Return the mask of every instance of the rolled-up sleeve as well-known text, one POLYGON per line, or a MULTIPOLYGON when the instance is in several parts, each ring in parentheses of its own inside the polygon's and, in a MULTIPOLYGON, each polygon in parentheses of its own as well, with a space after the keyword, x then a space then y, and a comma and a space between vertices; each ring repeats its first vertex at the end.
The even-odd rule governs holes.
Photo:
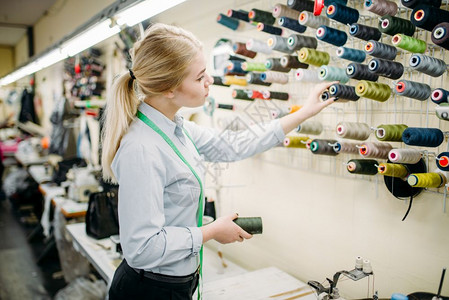
POLYGON ((191 135, 200 154, 204 155, 205 160, 211 162, 228 162, 241 160, 265 151, 281 143, 285 137, 285 135, 279 120, 277 119, 265 124, 255 124, 244 130, 235 131, 229 130, 220 131, 212 128, 207 128, 199 126, 194 123, 189 121, 185 121, 184 125, 191 135))

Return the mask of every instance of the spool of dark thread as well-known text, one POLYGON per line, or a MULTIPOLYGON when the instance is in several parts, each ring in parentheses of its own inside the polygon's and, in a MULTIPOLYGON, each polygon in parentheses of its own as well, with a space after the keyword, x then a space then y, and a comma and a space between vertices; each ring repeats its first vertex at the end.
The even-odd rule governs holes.
POLYGON ((287 2, 287 6, 300 12, 305 10, 306 11, 313 12, 314 8, 314 1, 306 0, 288 0, 287 2))
POLYGON ((222 78, 222 77, 217 76, 213 76, 213 80, 214 80, 213 84, 216 85, 222 86, 229 87, 229 85, 224 84, 222 78))
POLYGON ((431 98, 432 102, 437 103, 435 104, 448 103, 449 101, 449 91, 445 90, 441 88, 436 88, 438 89, 434 89, 431 94, 431 98))
POLYGON ((447 72, 447 66, 445 60, 438 59, 433 57, 420 54, 415 54, 410 57, 409 64, 412 68, 418 71, 433 77, 438 77, 442 75, 447 72))
POLYGON ((263 230, 263 226, 261 217, 239 217, 233 220, 239 227, 240 227, 245 231, 250 234, 262 234, 263 230))
POLYGON ((280 72, 284 72, 286 73, 290 71, 292 69, 290 68, 286 68, 282 66, 280 62, 280 58, 270 58, 266 60, 265 66, 266 66, 268 70, 280 72))
POLYGON ((382 34, 379 30, 378 28, 368 26, 360 24, 354 23, 350 25, 349 33, 350 35, 357 38, 367 41, 372 40, 378 41, 381 38, 382 34))
POLYGON ((330 95, 328 91, 324 91, 321 95, 320 98, 322 101, 326 101, 327 100, 330 98, 330 95))
POLYGON ((204 216, 208 216, 213 218, 215 221, 216 217, 216 212, 215 205, 214 201, 208 201, 208 199, 206 196, 205 201, 206 199, 205 204, 204 216))
POLYGON ((428 85, 423 83, 415 82, 407 80, 401 80, 396 83, 395 90, 394 90, 396 94, 407 97, 423 101, 428 99, 430 97, 431 93, 431 87, 428 85))
POLYGON ((248 83, 258 85, 267 86, 271 86, 271 83, 269 82, 265 82, 261 80, 261 73, 248 72, 250 73, 246 74, 246 79, 248 83))
POLYGON ((250 58, 254 58, 257 54, 258 53, 247 49, 246 47, 246 43, 243 43, 237 42, 233 44, 233 51, 237 54, 245 56, 250 58))
POLYGON ((245 100, 249 101, 253 101, 255 99, 250 98, 245 90, 239 89, 235 89, 232 91, 232 95, 233 99, 245 100))
POLYGON ((375 166, 379 164, 376 160, 366 159, 351 159, 347 164, 347 169, 350 173, 364 175, 376 175, 378 172, 378 168, 375 166))
POLYGON ((309 48, 316 49, 318 45, 317 39, 314 37, 305 36, 301 35, 293 34, 288 37, 287 43, 289 49, 294 50, 299 50, 304 47, 309 48))
POLYGON ((404 6, 412 9, 421 4, 423 4, 436 7, 438 8, 441 6, 442 2, 441 0, 401 0, 402 5, 404 6))
POLYGON ((239 75, 244 75, 248 72, 242 69, 242 64, 243 62, 239 60, 230 60, 228 64, 227 68, 229 72, 228 74, 239 75))
POLYGON ((335 152, 333 146, 328 145, 330 144, 334 144, 338 141, 335 140, 319 139, 315 139, 311 141, 310 145, 310 149, 313 154, 322 155, 335 156, 339 154, 340 153, 335 152))
POLYGON ((346 59, 352 61, 361 63, 362 62, 366 59, 366 53, 360 50, 356 49, 349 48, 343 47, 339 47, 336 52, 337 56, 340 58, 346 59))
POLYGON ((371 40, 365 45, 364 49, 366 53, 370 55, 378 58, 390 60, 394 60, 396 58, 397 52, 397 48, 393 46, 386 44, 378 42, 378 41, 371 40))
POLYGON ((367 65, 356 63, 349 63, 346 69, 346 73, 348 77, 353 79, 360 80, 377 81, 379 76, 369 71, 369 67, 367 65))
POLYGON ((281 26, 297 32, 299 33, 303 33, 308 28, 298 23, 298 21, 290 18, 285 17, 281 17, 280 19, 279 17, 278 24, 281 26))
POLYGON ((289 100, 289 94, 284 92, 265 91, 264 91, 263 94, 263 98, 268 100, 269 99, 274 99, 278 100, 287 101, 289 100))
POLYGON ((276 19, 272 16, 272 12, 265 11, 254 8, 248 13, 248 17, 250 21, 254 22, 258 22, 270 25, 272 25, 274 24, 276 19))
POLYGON ((320 40, 336 46, 342 46, 346 43, 347 39, 347 35, 346 32, 336 29, 323 25, 317 29, 316 33, 316 37, 320 40))
POLYGON ((436 128, 424 128, 410 127, 403 131, 402 138, 403 142, 408 145, 428 147, 438 147, 444 140, 444 134, 440 129, 436 128))
POLYGON ((296 69, 300 68, 302 69, 306 69, 310 66, 307 64, 299 62, 298 57, 296 56, 288 55, 284 55, 286 56, 282 56, 280 62, 282 67, 287 68, 292 68, 296 69))
POLYGON ((265 24, 261 22, 260 21, 257 25, 257 30, 260 31, 268 33, 275 35, 282 35, 283 31, 282 29, 268 24, 265 24))
POLYGON ((347 2, 349 1, 345 0, 324 0, 324 5, 327 6, 331 5, 333 3, 337 3, 343 5, 347 5, 347 2))
POLYGON ((449 171, 449 152, 441 152, 437 157, 436 163, 438 168, 443 171, 449 171))
POLYGON ((404 68, 402 64, 398 62, 380 59, 378 58, 374 58, 369 61, 368 66, 370 71, 375 74, 388 78, 393 79, 398 79, 402 76, 404 72, 404 68))
POLYGON ((238 10, 229 9, 227 12, 227 16, 233 18, 241 20, 247 22, 249 22, 248 13, 247 11, 241 10, 236 11, 238 10))
POLYGON ((329 90, 330 97, 338 97, 339 99, 346 100, 355 101, 359 100, 360 97, 355 93, 355 87, 353 86, 338 84, 333 84, 329 87, 328 91, 329 90))
POLYGON ((426 30, 431 31, 439 24, 443 22, 447 22, 449 19, 449 11, 444 10, 431 6, 420 4, 414 8, 411 17, 411 21, 414 25, 418 27, 426 30))
POLYGON ((234 31, 238 29, 240 24, 239 21, 239 20, 232 18, 220 13, 217 17, 216 19, 217 23, 218 23, 229 28, 230 29, 234 30, 234 31))
POLYGON ((217 106, 218 109, 233 110, 234 110, 234 105, 230 104, 224 104, 218 103, 217 106))
POLYGON ((398 33, 402 33, 409 36, 413 36, 413 35, 415 31, 415 26, 411 21, 404 19, 387 15, 382 17, 379 21, 378 27, 380 31, 384 33, 392 36, 398 33))
POLYGON ((326 13, 327 17, 336 21, 344 24, 348 24, 357 23, 357 22, 359 18, 359 13, 356 9, 340 4, 334 2, 327 7, 326 13))
POLYGON ((433 29, 431 37, 433 43, 445 49, 449 50, 449 22, 444 22, 439 24, 433 29))

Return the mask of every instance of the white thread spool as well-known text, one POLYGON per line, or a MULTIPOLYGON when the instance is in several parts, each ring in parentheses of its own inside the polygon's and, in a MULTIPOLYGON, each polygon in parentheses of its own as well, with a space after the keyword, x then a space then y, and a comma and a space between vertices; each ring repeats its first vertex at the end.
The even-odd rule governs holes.
POLYGON ((289 78, 288 74, 279 72, 269 71, 267 71, 262 74, 265 74, 264 77, 263 81, 265 82, 274 83, 287 84, 289 80, 289 78))
POLYGON ((369 260, 365 259, 364 261, 363 259, 363 272, 366 274, 371 274, 373 272, 372 269, 372 268, 371 264, 369 260))
POLYGON ((323 126, 322 123, 315 121, 309 121, 301 124, 297 127, 297 132, 302 134, 306 134, 317 135, 321 134, 323 130, 323 126))
POLYGON ((322 25, 324 25, 328 26, 330 22, 329 18, 322 16, 314 16, 313 13, 306 11, 302 11, 299 16, 298 22, 302 25, 316 29, 322 25))
POLYGON ((295 79, 298 81, 305 82, 316 83, 321 82, 320 78, 319 77, 319 73, 315 70, 297 69, 295 72, 295 79))
POLYGON ((268 43, 259 40, 253 39, 249 39, 246 43, 246 48, 249 50, 256 52, 260 52, 266 54, 270 54, 272 53, 272 49, 266 44, 268 43))
POLYGON ((358 140, 364 140, 368 139, 371 133, 371 130, 369 125, 365 123, 349 122, 342 122, 338 123, 336 128, 336 132, 339 137, 344 138, 358 140))
POLYGON ((267 44, 270 48, 270 49, 278 51, 284 53, 291 54, 295 51, 290 49, 289 49, 287 41, 289 39, 287 38, 276 35, 271 35, 270 38, 267 39, 267 44))
POLYGON ((421 152, 415 149, 392 149, 388 154, 388 158, 391 162, 395 163, 414 164, 418 163, 420 161, 421 157, 421 152))
POLYGON ((363 267, 363 258, 361 256, 357 256, 356 258, 355 265, 355 269, 361 270, 363 267))
POLYGON ((289 108, 280 108, 276 110, 274 110, 271 112, 271 116, 274 118, 280 118, 288 114, 289 114, 289 108))

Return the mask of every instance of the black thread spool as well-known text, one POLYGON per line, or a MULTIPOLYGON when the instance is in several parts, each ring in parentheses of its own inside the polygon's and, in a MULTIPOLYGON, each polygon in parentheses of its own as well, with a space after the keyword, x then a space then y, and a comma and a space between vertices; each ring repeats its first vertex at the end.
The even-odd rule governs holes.
POLYGON ((265 11, 254 8, 248 13, 248 17, 250 21, 255 22, 260 22, 265 24, 272 25, 274 24, 276 19, 272 16, 272 12, 265 11))
POLYGON ((267 86, 271 86, 271 84, 270 82, 266 82, 262 81, 260 75, 262 74, 260 73, 248 72, 250 73, 246 74, 246 79, 248 83, 258 85, 267 86))
POLYGON ((350 35, 357 38, 367 41, 372 40, 378 41, 381 38, 382 34, 379 30, 378 28, 368 26, 360 24, 354 23, 350 26, 349 33, 350 35))
POLYGON ((248 13, 247 11, 241 10, 236 11, 238 10, 229 9, 227 12, 227 16, 233 18, 241 20, 247 22, 249 22, 248 13))
POLYGON ((296 56, 288 55, 284 55, 286 56, 282 56, 280 62, 283 68, 292 68, 299 69, 297 68, 306 69, 310 66, 307 64, 299 62, 298 57, 296 56))
POLYGON ((274 99, 278 100, 287 101, 289 100, 289 95, 288 93, 280 92, 268 91, 264 91, 263 94, 264 99, 274 99))
POLYGON ((439 8, 441 6, 442 2, 441 0, 401 0, 402 5, 404 6, 412 9, 421 4, 437 7, 439 8))
POLYGON ((335 140, 319 139, 315 139, 311 141, 310 145, 310 149, 313 154, 322 155, 335 156, 339 154, 340 153, 335 152, 333 146, 328 145, 330 144, 334 144, 338 141, 335 140))
POLYGON ((389 35, 394 35, 398 33, 402 33, 409 36, 413 36, 413 35, 415 31, 415 26, 411 21, 400 18, 387 15, 385 16, 384 16, 379 20, 378 29, 382 32, 389 35))
POLYGON ((289 36, 287 41, 288 47, 291 50, 300 50, 302 47, 316 49, 318 45, 317 39, 314 37, 305 36, 301 35, 293 34, 289 36))
POLYGON ((444 22, 437 25, 432 32, 431 38, 433 43, 448 50, 449 50, 449 24, 448 22, 444 22))
POLYGON ((347 171, 353 174, 368 175, 376 175, 378 172, 378 168, 375 166, 379 164, 376 160, 368 159, 350 159, 347 164, 347 171))
POLYGON ((281 26, 297 32, 300 33, 304 33, 307 28, 307 27, 298 23, 298 21, 290 18, 285 17, 281 17, 280 19, 279 17, 278 24, 281 26))
POLYGON ((359 100, 360 97, 355 93, 355 87, 353 86, 338 84, 334 84, 329 87, 329 93, 331 97, 338 97, 339 99, 346 100, 355 101, 359 100))
POLYGON ((379 76, 369 71, 369 67, 367 65, 356 63, 349 63, 346 69, 346 73, 348 77, 353 79, 360 80, 377 81, 379 76))
POLYGON ((265 24, 261 22, 260 21, 257 25, 257 30, 275 35, 281 36, 283 32, 283 29, 267 24, 265 24))
POLYGON ((300 12, 305 10, 306 11, 313 12, 314 8, 314 1, 304 0, 288 0, 287 2, 287 6, 300 12))
POLYGON ((359 13, 356 9, 343 5, 342 5, 335 2, 333 3, 327 7, 326 13, 327 17, 336 21, 344 24, 348 24, 357 23, 357 22, 359 18, 359 13))
POLYGON ((213 80, 214 80, 213 84, 216 85, 228 87, 231 85, 227 85, 223 83, 223 81, 222 77, 217 76, 213 76, 213 80))
POLYGON ((342 46, 346 43, 347 39, 347 35, 346 32, 336 29, 323 25, 317 29, 316 33, 316 37, 320 40, 336 46, 342 46))
POLYGON ((449 11, 443 10, 432 6, 424 5, 419 5, 414 8, 411 16, 411 20, 414 25, 425 30, 432 31, 434 27, 441 23, 449 20, 449 11))
POLYGON ((364 51, 368 54, 375 57, 389 60, 393 60, 396 58, 397 52, 397 48, 393 46, 378 42, 378 41, 371 40, 364 46, 364 51))
POLYGON ((322 101, 326 101, 327 100, 330 98, 330 95, 328 91, 324 91, 321 95, 320 98, 322 101))
POLYGON ((280 62, 280 58, 270 58, 266 60, 265 66, 266 66, 268 70, 287 73, 291 70, 291 68, 287 68, 282 66, 280 62))
POLYGON ((392 79, 398 79, 402 76, 404 72, 404 68, 402 64, 401 63, 377 58, 373 58, 368 62, 369 71, 381 76, 392 79))
POLYGON ((217 106, 218 109, 230 110, 234 110, 234 105, 230 104, 226 104, 218 103, 217 106))

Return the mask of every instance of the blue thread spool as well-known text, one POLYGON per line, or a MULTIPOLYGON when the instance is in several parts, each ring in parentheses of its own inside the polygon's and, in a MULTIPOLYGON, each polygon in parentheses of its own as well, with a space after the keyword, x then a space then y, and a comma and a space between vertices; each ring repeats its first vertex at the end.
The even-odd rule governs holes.
POLYGON ((332 3, 332 4, 328 6, 326 13, 327 17, 344 24, 348 24, 357 23, 357 22, 359 18, 359 14, 358 10, 355 9, 347 6, 336 3, 332 3))
POLYGON ((337 3, 343 5, 347 5, 347 2, 349 1, 345 0, 324 0, 324 5, 327 6, 332 5, 330 4, 337 3))
POLYGON ((298 23, 298 21, 290 18, 285 17, 281 17, 280 19, 279 17, 278 24, 281 26, 297 32, 299 33, 303 33, 308 28, 298 23))
POLYGON ((346 59, 351 61, 356 62, 362 63, 365 59, 367 54, 363 51, 356 49, 349 48, 343 47, 339 47, 336 51, 336 55, 340 58, 346 59))
POLYGON ((346 43, 347 39, 347 35, 345 32, 323 25, 317 29, 316 36, 319 40, 329 43, 336 46, 342 46, 346 43))
POLYGON ((437 103, 435 104, 448 103, 449 101, 449 91, 445 90, 441 88, 436 88, 438 89, 434 89, 431 94, 431 98, 432 102, 437 103))
POLYGON ((266 24, 260 22, 260 23, 257 24, 257 30, 260 31, 268 33, 275 35, 282 35, 283 30, 280 28, 266 24))
POLYGON ((244 75, 248 73, 248 72, 242 69, 242 61, 234 60, 230 60, 227 67, 228 73, 235 74, 240 74, 244 75))
POLYGON ((440 129, 436 128, 424 128, 410 127, 405 129, 402 135, 402 139, 405 144, 409 145, 429 147, 438 147, 444 140, 444 134, 440 129))
POLYGON ((239 26, 239 21, 235 19, 229 17, 221 13, 217 16, 217 22, 233 30, 237 30, 239 26))

